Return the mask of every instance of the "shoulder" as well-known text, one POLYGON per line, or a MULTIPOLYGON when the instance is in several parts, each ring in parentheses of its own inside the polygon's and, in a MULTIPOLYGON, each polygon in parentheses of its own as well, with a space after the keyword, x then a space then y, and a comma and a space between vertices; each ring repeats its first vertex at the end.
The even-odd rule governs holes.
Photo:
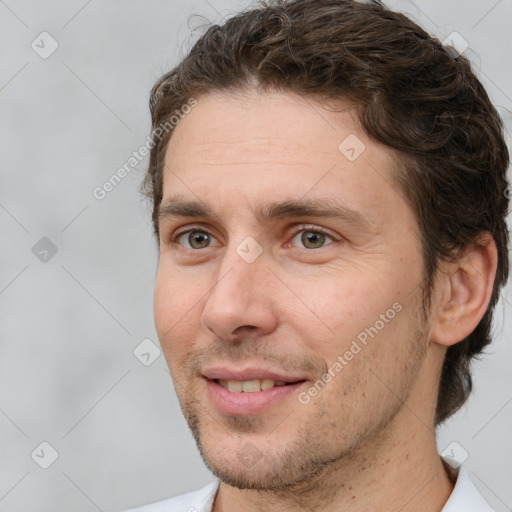
POLYGON ((470 478, 469 474, 465 467, 461 466, 459 469, 456 482, 454 488, 450 497, 443 508, 442 512, 494 512, 477 489, 470 478))
POLYGON ((124 512, 211 512, 212 505, 218 488, 219 482, 214 482, 198 490, 177 496, 166 500, 151 504, 138 508, 127 510, 124 512))

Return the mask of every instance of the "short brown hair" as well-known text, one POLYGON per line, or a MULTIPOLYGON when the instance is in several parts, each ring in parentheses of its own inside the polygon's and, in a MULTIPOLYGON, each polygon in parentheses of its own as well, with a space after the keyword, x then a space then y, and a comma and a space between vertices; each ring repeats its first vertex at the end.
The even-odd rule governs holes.
MULTIPOLYGON (((506 222, 508 203, 506 174, 509 158, 501 119, 466 58, 445 47, 403 14, 392 11, 378 1, 360 2, 353 0, 275 0, 238 14, 222 24, 211 26, 176 67, 160 78, 153 88, 150 102, 153 132, 189 100, 214 91, 240 91, 251 87, 264 91, 283 91, 324 100, 348 99, 355 107, 366 135, 399 151, 402 171, 395 176, 400 189, 415 211, 420 229, 425 271, 424 302, 429 304, 434 276, 440 259, 450 259, 484 232, 490 233, 497 244, 498 266, 491 299, 487 311, 474 331, 463 340, 448 349, 442 370, 435 420, 437 426, 463 405, 472 390, 470 362, 491 340, 492 314, 508 272, 508 233, 506 222)), ((153 223, 156 237, 159 241, 158 214, 162 197, 164 156, 172 131, 154 139, 149 168, 141 189, 153 200, 153 223)))

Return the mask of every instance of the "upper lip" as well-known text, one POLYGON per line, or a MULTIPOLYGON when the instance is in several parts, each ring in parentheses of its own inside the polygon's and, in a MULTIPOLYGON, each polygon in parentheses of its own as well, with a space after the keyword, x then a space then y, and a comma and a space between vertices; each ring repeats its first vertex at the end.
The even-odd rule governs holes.
POLYGON ((306 380, 304 377, 294 375, 286 374, 281 371, 254 367, 249 367, 242 369, 236 369, 218 366, 213 366, 203 369, 202 374, 205 377, 211 380, 215 380, 217 379, 231 381, 244 381, 270 379, 276 381, 282 381, 290 383, 306 380))

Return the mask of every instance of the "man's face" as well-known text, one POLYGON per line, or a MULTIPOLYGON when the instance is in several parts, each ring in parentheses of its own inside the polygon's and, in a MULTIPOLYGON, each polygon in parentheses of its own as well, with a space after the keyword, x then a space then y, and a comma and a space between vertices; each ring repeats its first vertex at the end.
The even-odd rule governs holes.
POLYGON ((352 456, 412 417, 402 412, 425 402, 425 384, 428 380, 428 328, 422 323, 421 306, 422 260, 415 216, 391 182, 392 152, 368 138, 355 121, 354 111, 330 112, 315 102, 279 92, 260 96, 252 92, 246 96, 206 95, 176 128, 167 150, 160 229, 161 243, 154 304, 156 327, 180 402, 206 463, 216 475, 233 486, 264 489, 296 484, 319 474, 327 463, 352 456), (324 212, 306 211, 307 203, 324 212), (337 216, 325 211, 338 206, 337 216))

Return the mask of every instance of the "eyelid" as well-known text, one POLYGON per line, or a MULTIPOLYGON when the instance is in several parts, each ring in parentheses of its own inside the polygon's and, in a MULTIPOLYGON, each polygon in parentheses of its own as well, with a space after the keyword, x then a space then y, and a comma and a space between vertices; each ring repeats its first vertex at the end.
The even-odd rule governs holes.
MULTIPOLYGON (((333 234, 327 229, 320 226, 303 224, 296 227, 299 228, 295 230, 290 240, 292 240, 300 233, 304 231, 316 232, 321 233, 330 238, 334 241, 339 241, 340 238, 333 234)), ((331 244, 327 244, 318 249, 320 249, 331 244)), ((298 249, 303 249, 302 247, 298 249)))
POLYGON ((302 231, 313 231, 322 233, 327 235, 333 238, 334 240, 335 236, 335 235, 330 232, 330 231, 323 227, 312 224, 302 224, 296 227, 300 229, 295 230, 295 235, 302 231))
POLYGON ((172 241, 176 240, 176 238, 184 234, 188 233, 192 231, 203 231, 209 234, 211 234, 209 230, 199 225, 188 225, 185 227, 187 228, 180 231, 180 229, 176 230, 172 235, 171 239, 172 241))

